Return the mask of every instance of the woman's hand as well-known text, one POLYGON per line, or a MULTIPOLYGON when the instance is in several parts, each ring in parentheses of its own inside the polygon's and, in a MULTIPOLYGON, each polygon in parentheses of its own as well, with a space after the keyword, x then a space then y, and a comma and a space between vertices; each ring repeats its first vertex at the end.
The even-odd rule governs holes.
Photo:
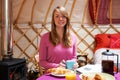
POLYGON ((77 69, 79 66, 77 62, 76 62, 73 67, 73 69, 77 69))
POLYGON ((65 60, 62 60, 59 64, 58 68, 59 67, 61 67, 66 68, 65 60))
MULTIPOLYGON (((59 63, 59 66, 57 67, 61 67, 66 68, 66 62, 67 61, 63 60, 59 63)), ((79 66, 77 62, 76 62, 73 67, 73 69, 77 69, 79 66)))

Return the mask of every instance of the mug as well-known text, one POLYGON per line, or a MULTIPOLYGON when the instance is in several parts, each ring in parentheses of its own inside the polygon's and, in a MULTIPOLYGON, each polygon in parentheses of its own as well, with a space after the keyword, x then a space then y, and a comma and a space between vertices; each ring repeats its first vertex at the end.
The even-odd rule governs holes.
POLYGON ((67 69, 71 69, 72 71, 74 64, 77 62, 74 60, 67 60, 66 63, 66 67, 67 69))

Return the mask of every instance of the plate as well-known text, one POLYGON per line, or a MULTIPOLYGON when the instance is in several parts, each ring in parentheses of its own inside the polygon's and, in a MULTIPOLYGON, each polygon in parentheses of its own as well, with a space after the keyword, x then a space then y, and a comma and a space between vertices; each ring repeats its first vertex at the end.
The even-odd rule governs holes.
POLYGON ((106 73, 100 73, 94 72, 90 72, 88 73, 83 73, 78 77, 82 78, 82 75, 86 75, 92 78, 96 75, 94 74, 99 74, 100 75, 106 80, 115 80, 114 76, 106 73))
POLYGON ((50 73, 50 75, 57 77, 65 77, 65 74, 60 74, 50 73))

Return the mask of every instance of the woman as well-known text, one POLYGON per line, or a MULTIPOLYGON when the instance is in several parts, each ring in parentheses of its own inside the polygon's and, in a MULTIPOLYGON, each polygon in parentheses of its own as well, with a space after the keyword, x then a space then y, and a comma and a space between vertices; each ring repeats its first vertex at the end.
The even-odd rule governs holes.
MULTIPOLYGON (((70 34, 70 30, 71 26, 70 27, 70 22, 68 14, 65 9, 64 7, 59 7, 59 6, 55 8, 52 15, 51 30, 51 32, 48 32, 46 33, 41 37, 40 46, 39 52, 40 65, 46 69, 59 67, 63 67, 65 68, 66 66, 65 61, 67 60, 76 59, 76 41, 77 43, 76 38, 77 37, 73 34, 70 34)), ((78 67, 77 61, 76 64, 75 63, 74 68, 78 67)))

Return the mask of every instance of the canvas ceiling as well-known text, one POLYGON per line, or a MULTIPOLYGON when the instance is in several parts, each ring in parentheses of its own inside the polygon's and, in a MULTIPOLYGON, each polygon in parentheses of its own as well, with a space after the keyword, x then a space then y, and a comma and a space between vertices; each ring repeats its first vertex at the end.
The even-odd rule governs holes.
MULTIPOLYGON (((13 0, 13 15, 14 15, 13 17, 14 21, 17 19, 19 13, 20 14, 19 16, 18 23, 29 23, 31 20, 32 17, 33 23, 49 23, 51 22, 51 18, 52 12, 55 7, 59 5, 61 6, 65 6, 66 8, 66 9, 71 17, 71 22, 80 23, 81 23, 83 15, 83 13, 85 6, 87 0, 13 0), (21 8, 21 12, 20 10, 21 8), (21 7, 22 6, 24 7, 21 7)), ((88 19, 84 22, 88 23, 89 19, 89 17, 86 18, 88 19)), ((85 15, 89 15, 88 12, 86 12, 87 14, 85 15)))

